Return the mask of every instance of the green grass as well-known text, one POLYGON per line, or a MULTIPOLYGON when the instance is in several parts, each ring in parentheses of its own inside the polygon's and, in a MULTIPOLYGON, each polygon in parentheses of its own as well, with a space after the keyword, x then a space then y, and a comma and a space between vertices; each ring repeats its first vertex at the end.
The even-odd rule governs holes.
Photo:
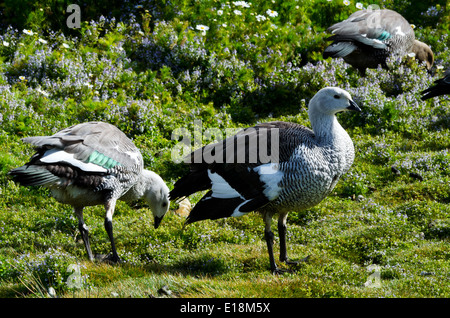
MULTIPOLYGON (((369 70, 365 79, 341 60, 322 60, 321 53, 326 45, 326 27, 355 11, 355 1, 346 7, 341 1, 266 1, 252 3, 251 8, 235 8, 233 4, 213 0, 200 2, 172 1, 172 7, 143 0, 143 8, 115 3, 111 11, 104 2, 81 9, 84 15, 81 29, 68 29, 57 13, 67 2, 47 3, 23 0, 16 7, 8 5, 5 12, 21 11, 22 15, 6 14, 0 33, 0 167, 0 297, 46 298, 50 287, 54 288, 58 297, 122 298, 175 297, 347 298, 450 297, 450 117, 448 96, 421 102, 419 93, 443 74, 442 68, 434 68, 431 76, 416 62, 391 61, 392 71, 369 70), (46 189, 20 187, 7 176, 8 171, 25 163, 33 153, 33 148, 20 142, 23 136, 48 135, 73 124, 91 120, 103 120, 116 125, 128 135, 142 151, 146 167, 160 174, 170 187, 188 169, 172 161, 171 152, 178 141, 170 137, 176 128, 185 128, 193 135, 194 119, 202 120, 202 129, 247 127, 261 121, 282 120, 308 125, 306 106, 311 97, 323 86, 338 86, 348 90, 363 110, 361 114, 338 114, 339 120, 355 142, 356 161, 328 198, 310 210, 290 213, 288 220, 288 256, 294 260, 308 259, 295 266, 279 265, 291 271, 279 276, 270 273, 262 218, 255 212, 243 217, 199 222, 183 227, 185 219, 174 213, 178 206, 174 201, 159 228, 155 230, 150 210, 140 204, 128 205, 119 201, 113 220, 116 245, 123 262, 117 265, 89 263, 72 209, 56 202, 46 189), (80 267, 81 283, 73 288, 66 283, 73 272, 66 269, 74 263, 80 267), (278 11, 278 17, 259 23, 255 15, 264 14, 267 9, 278 11), (210 27, 204 36, 195 28, 199 23, 210 27), (371 278, 379 275, 380 285, 371 284, 371 278), (22 29, 34 30, 33 37, 22 33, 22 29), (234 9, 242 10, 242 15, 233 14, 234 9), (376 272, 368 268, 377 265, 376 272)), ((433 46, 437 66, 448 67, 450 62, 449 9, 443 1, 422 2, 413 8, 405 1, 384 1, 383 5, 403 13, 416 27, 416 37, 433 46), (420 15, 434 5, 438 13, 420 15)), ((90 230, 93 253, 108 254, 111 245, 104 229, 104 209, 98 206, 85 209, 85 220, 90 230)), ((278 235, 274 221, 275 254, 278 259, 278 235)), ((201 197, 200 192, 189 198, 194 205, 201 197)))
MULTIPOLYGON (((171 292, 170 297, 448 297, 450 291, 448 286, 450 249, 447 241, 450 229, 448 204, 432 201, 426 202, 418 200, 398 204, 392 207, 379 205, 369 199, 359 202, 332 196, 304 216, 293 214, 289 221, 289 254, 292 259, 301 259, 309 255, 308 261, 292 268, 293 272, 276 277, 270 273, 266 247, 263 237, 263 224, 259 215, 253 214, 237 219, 211 221, 190 225, 182 231, 183 219, 172 213, 166 216, 163 227, 157 230, 152 229, 152 220, 144 209, 135 210, 119 205, 114 219, 116 240, 124 264, 113 266, 86 261, 84 246, 76 230, 76 222, 68 208, 59 206, 42 211, 28 207, 11 208, 9 213, 2 213, 0 224, 9 224, 12 238, 2 244, 2 263, 26 252, 30 262, 48 249, 62 249, 72 257, 64 261, 66 266, 72 263, 81 264, 81 274, 88 279, 81 288, 74 290, 61 286, 60 297, 169 297, 157 291, 166 286, 171 292), (371 288, 364 286, 370 274, 366 268, 370 264, 380 265, 381 287, 371 288)), ((40 280, 37 269, 20 279, 14 276, 14 269, 3 266, 2 276, 6 278, 0 290, 1 297, 33 297, 46 295, 45 283, 41 289, 27 287, 40 280)), ((95 208, 87 211, 85 220, 91 229, 92 245, 95 252, 108 253, 110 246, 102 225, 102 210, 95 208)), ((64 266, 58 269, 64 275, 64 266)), ((49 206, 52 199, 46 199, 49 206)))

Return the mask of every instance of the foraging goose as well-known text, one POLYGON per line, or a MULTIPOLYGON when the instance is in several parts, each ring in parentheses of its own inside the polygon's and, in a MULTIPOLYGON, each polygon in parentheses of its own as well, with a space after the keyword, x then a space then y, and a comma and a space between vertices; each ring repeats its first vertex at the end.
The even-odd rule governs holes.
POLYGON ((442 95, 450 94, 450 66, 445 72, 444 77, 435 81, 435 85, 430 87, 420 93, 424 95, 420 98, 423 100, 442 95))
POLYGON ((103 204, 106 210, 105 221, 104 225, 112 246, 112 254, 107 259, 114 263, 120 260, 115 248, 112 225, 112 219, 117 199, 129 202, 143 198, 149 205, 154 216, 154 227, 158 227, 169 206, 168 194, 169 190, 163 180, 154 172, 143 169, 143 161, 141 153, 127 136, 113 125, 102 122, 87 122, 64 129, 51 136, 27 137, 22 140, 35 146, 37 151, 28 163, 9 172, 17 182, 25 186, 43 186, 51 189, 52 196, 59 202, 72 205, 78 220, 78 225, 89 259, 94 259, 90 246, 87 228, 83 220, 83 207, 103 204))
POLYGON ((271 230, 272 215, 278 214, 278 227, 280 239, 280 261, 289 263, 286 250, 286 219, 289 211, 306 209, 318 204, 330 193, 340 178, 351 166, 354 158, 354 147, 351 139, 338 122, 335 114, 341 111, 350 110, 361 111, 353 101, 349 93, 339 88, 328 87, 320 90, 310 101, 308 113, 313 130, 294 123, 284 122, 271 122, 259 124, 252 128, 248 128, 221 142, 203 147, 190 154, 190 172, 178 180, 169 195, 171 199, 181 198, 202 190, 209 190, 194 207, 187 219, 186 224, 206 219, 213 219, 242 216, 252 211, 258 211, 262 214, 265 224, 265 238, 267 245, 272 273, 281 273, 275 262, 273 254, 273 234, 271 230))
POLYGON ((411 52, 414 53, 415 58, 421 63, 425 62, 426 66, 426 68, 430 73, 431 69, 431 68, 434 63, 434 55, 430 47, 426 44, 416 39, 413 44, 413 47, 411 48, 411 52))
POLYGON ((378 10, 368 10, 361 10, 354 13, 347 19, 331 26, 328 29, 333 35, 326 40, 334 40, 323 52, 323 58, 333 57, 334 58, 341 57, 348 63, 360 71, 364 76, 366 68, 377 68, 380 63, 382 67, 387 68, 386 60, 390 55, 398 56, 402 56, 410 52, 414 53, 416 58, 421 62, 425 61, 429 70, 434 62, 433 51, 424 43, 416 40, 413 29, 406 19, 396 12, 388 9, 378 10))

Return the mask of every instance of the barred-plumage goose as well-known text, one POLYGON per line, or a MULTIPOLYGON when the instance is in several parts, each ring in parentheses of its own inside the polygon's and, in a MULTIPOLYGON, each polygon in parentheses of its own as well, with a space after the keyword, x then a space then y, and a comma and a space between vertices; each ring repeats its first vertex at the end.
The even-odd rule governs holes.
POLYGON ((353 102, 349 93, 339 88, 329 87, 320 90, 310 101, 308 111, 312 129, 293 123, 279 121, 259 124, 254 127, 248 128, 221 142, 203 147, 189 154, 190 172, 178 180, 170 194, 171 200, 188 196, 198 191, 210 189, 194 207, 187 219, 186 224, 202 220, 241 216, 253 211, 258 211, 262 214, 265 224, 265 238, 268 250, 271 269, 274 274, 283 271, 276 266, 273 254, 273 235, 271 225, 273 215, 278 214, 278 225, 280 240, 280 261, 289 263, 286 250, 286 223, 288 212, 306 209, 318 204, 330 193, 340 178, 350 167, 354 159, 354 147, 352 141, 347 133, 338 122, 335 114, 342 111, 351 110, 360 111, 359 107, 353 102))
POLYGON ((51 193, 56 200, 62 203, 71 205, 78 219, 78 225, 89 259, 94 260, 89 241, 88 230, 83 219, 83 207, 103 204, 106 210, 105 221, 104 225, 112 246, 112 254, 105 258, 113 263, 120 261, 115 246, 113 234, 112 220, 117 199, 129 202, 143 198, 149 205, 154 217, 154 225, 156 229, 169 207, 168 188, 160 176, 151 171, 143 169, 143 161, 141 153, 130 139, 116 127, 104 122, 86 122, 62 130, 51 136, 26 137, 23 141, 36 146, 36 152, 26 164, 9 172, 13 179, 24 186, 43 186, 51 189, 51 193))
POLYGON ((422 96, 421 99, 424 100, 434 97, 444 95, 450 94, 450 66, 445 72, 444 77, 435 81, 435 85, 430 87, 427 89, 421 92, 422 96))
POLYGON ((376 68, 380 65, 387 69, 386 59, 390 56, 403 56, 409 53, 414 53, 416 58, 421 62, 425 61, 428 69, 433 65, 434 57, 432 50, 426 44, 415 39, 414 30, 405 18, 397 12, 387 9, 381 10, 361 10, 354 13, 347 19, 335 24, 328 28, 333 35, 327 39, 334 42, 327 47, 323 53, 324 58, 332 57, 335 58, 341 57, 348 63, 359 70, 364 75, 367 68, 376 68))

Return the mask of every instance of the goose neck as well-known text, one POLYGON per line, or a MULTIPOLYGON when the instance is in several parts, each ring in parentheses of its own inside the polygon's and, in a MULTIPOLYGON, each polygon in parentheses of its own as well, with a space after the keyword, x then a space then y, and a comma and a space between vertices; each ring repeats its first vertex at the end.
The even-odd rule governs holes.
POLYGON ((322 116, 319 118, 310 118, 312 127, 315 134, 321 144, 332 144, 338 142, 336 141, 347 135, 345 131, 339 123, 335 115, 331 115, 327 116, 322 116))

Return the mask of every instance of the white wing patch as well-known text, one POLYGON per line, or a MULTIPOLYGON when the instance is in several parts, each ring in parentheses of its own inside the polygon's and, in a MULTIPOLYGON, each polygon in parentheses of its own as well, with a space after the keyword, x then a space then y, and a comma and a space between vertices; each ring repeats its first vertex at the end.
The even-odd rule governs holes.
POLYGON ((239 208, 250 200, 247 200, 243 202, 237 207, 236 207, 231 215, 231 217, 239 217, 247 214, 247 212, 243 212, 239 211, 239 208))
POLYGON ((81 169, 81 170, 89 172, 105 172, 108 170, 96 164, 90 163, 86 163, 79 160, 75 159, 73 154, 68 153, 63 150, 55 148, 46 151, 43 156, 40 160, 45 163, 57 163, 64 162, 81 169))
POLYGON ((125 154, 127 155, 137 163, 139 163, 139 160, 140 152, 130 151, 126 151, 125 154))
POLYGON ((395 30, 396 30, 395 35, 405 36, 405 33, 401 30, 401 26, 397 26, 395 30))
POLYGON ((229 185, 229 183, 218 174, 216 173, 212 173, 208 168, 208 175, 211 181, 212 187, 211 186, 212 193, 212 197, 223 199, 234 198, 239 197, 243 199, 244 199, 236 190, 229 185))
POLYGON ((385 44, 383 42, 377 39, 372 39, 373 42, 380 44, 385 44))
POLYGON ((278 185, 282 178, 284 174, 279 168, 278 163, 267 163, 269 164, 264 164, 252 169, 260 175, 259 180, 264 183, 264 189, 263 193, 268 199, 272 201, 278 197, 282 189, 278 185))

